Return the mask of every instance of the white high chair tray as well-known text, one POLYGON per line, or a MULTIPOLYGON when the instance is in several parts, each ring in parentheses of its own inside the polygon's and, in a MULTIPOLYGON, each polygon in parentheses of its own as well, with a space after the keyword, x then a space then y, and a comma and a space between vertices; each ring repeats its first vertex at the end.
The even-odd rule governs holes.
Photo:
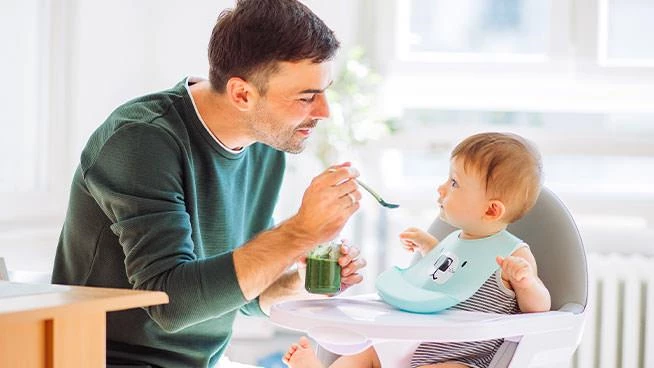
POLYGON ((335 297, 327 299, 283 302, 272 306, 270 318, 274 324, 290 329, 305 332, 318 341, 342 345, 363 343, 372 340, 412 340, 443 342, 452 342, 469 341, 521 336, 526 334, 565 330, 573 326, 574 314, 569 312, 555 311, 539 313, 508 315, 448 310, 432 314, 421 314, 406 312, 395 308, 382 301, 377 294, 367 294, 355 297, 335 297))

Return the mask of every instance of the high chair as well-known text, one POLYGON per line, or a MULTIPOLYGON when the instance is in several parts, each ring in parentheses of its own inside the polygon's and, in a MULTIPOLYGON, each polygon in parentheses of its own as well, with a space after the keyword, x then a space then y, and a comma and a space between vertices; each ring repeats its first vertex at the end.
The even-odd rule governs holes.
MULTIPOLYGON (((503 315, 449 310, 432 314, 415 314, 396 309, 381 301, 376 294, 318 300, 290 301, 274 305, 271 310, 271 320, 277 325, 306 333, 317 342, 318 356, 324 364, 329 364, 340 355, 355 354, 373 345, 384 368, 408 367, 412 353, 420 343, 425 341, 446 342, 476 341, 502 338, 506 339, 496 354, 491 364, 493 368, 562 367, 569 362, 581 339, 584 323, 588 292, 588 272, 585 249, 574 221, 563 202, 547 188, 543 188, 536 205, 525 217, 508 227, 509 231, 528 243, 538 265, 539 276, 550 291, 552 302, 551 312, 510 315, 503 315)), ((440 239, 455 229, 436 218, 428 231, 440 239)))

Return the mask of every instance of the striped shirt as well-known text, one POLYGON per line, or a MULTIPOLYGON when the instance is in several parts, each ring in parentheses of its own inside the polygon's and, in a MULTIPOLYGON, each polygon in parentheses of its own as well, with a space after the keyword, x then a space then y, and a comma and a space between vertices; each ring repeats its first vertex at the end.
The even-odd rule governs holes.
MULTIPOLYGON (((475 368, 484 368, 488 367, 499 347, 503 342, 503 338, 494 340, 450 343, 432 342, 421 343, 413 354, 410 364, 411 368, 416 368, 426 365, 444 362, 457 362, 475 368)), ((484 284, 468 299, 451 308, 457 310, 505 314, 515 314, 520 312, 514 292, 504 286, 501 277, 500 269, 486 280, 484 284)), ((515 250, 527 245, 523 243, 517 246, 515 250)))

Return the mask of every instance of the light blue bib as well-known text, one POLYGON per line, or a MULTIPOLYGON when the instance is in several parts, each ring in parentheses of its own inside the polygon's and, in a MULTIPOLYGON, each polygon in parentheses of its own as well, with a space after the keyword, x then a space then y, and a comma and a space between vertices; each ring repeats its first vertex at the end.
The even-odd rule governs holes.
POLYGON ((471 240, 459 238, 461 230, 451 233, 419 261, 413 265, 405 269, 394 267, 380 274, 376 281, 376 287, 381 298, 388 303, 396 307, 407 311, 421 313, 430 313, 442 311, 464 301, 473 295, 482 285, 499 267, 494 257, 499 256, 508 257, 522 240, 504 230, 485 238, 471 240))

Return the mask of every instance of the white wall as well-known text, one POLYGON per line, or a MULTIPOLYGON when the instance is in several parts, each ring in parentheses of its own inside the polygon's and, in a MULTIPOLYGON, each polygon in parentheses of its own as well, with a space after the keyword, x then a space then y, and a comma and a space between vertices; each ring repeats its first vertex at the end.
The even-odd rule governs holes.
POLYGON ((206 51, 209 37, 219 9, 230 5, 232 1, 205 1, 183 2, 169 0, 161 1, 149 0, 145 1, 118 0, 102 2, 78 1, 73 9, 75 26, 71 41, 73 73, 70 80, 71 96, 70 103, 75 133, 71 148, 71 162, 75 162, 88 136, 116 106, 134 97, 156 90, 168 88, 188 74, 206 75, 207 66, 206 51))
MULTIPOLYGON (((172 0, 115 0, 111 1, 77 1, 75 11, 75 29, 72 42, 74 73, 71 77, 71 105, 75 130, 71 160, 75 161, 88 136, 116 106, 136 96, 160 89, 169 88, 187 75, 207 76, 207 47, 212 28, 221 9, 233 6, 233 1, 223 0, 214 1, 202 0, 187 2, 172 0)), ((326 2, 314 0, 306 3, 332 27, 345 45, 352 43, 355 2, 343 0, 326 2)))

